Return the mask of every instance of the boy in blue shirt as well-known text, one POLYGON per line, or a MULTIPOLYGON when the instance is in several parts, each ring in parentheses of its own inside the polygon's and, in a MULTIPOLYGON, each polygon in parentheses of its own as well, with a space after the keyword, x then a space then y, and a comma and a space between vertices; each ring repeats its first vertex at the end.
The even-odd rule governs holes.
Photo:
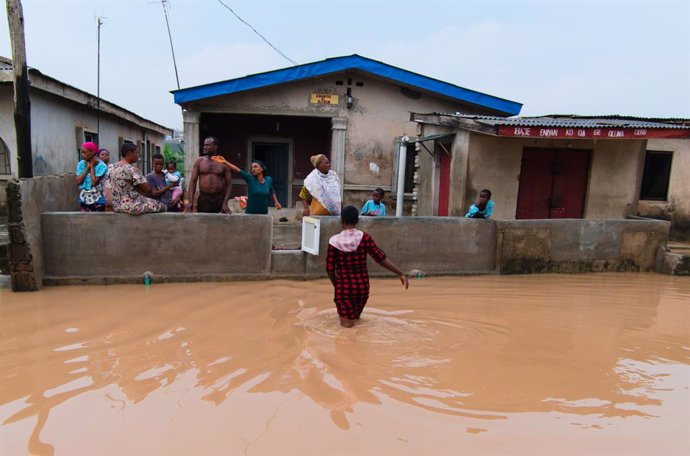
POLYGON ((376 188, 372 194, 372 199, 368 200, 362 208, 361 211, 361 215, 366 216, 386 216, 386 210, 385 205, 381 202, 384 195, 384 190, 380 188, 376 188))
POLYGON ((490 218, 493 211, 494 203, 491 199, 492 194, 490 190, 485 189, 480 192, 479 197, 477 203, 473 204, 470 208, 468 212, 464 217, 471 218, 490 218))

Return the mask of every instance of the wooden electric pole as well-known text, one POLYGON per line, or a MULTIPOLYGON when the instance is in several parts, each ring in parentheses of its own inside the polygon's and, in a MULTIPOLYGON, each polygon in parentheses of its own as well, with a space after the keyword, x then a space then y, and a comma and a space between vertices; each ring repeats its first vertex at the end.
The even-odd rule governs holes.
POLYGON ((20 0, 6 0, 7 14, 8 19, 12 52, 14 79, 14 100, 15 108, 14 113, 15 129, 17 138, 18 176, 24 178, 33 177, 33 173, 31 145, 31 126, 28 69, 26 59, 23 12, 20 0))

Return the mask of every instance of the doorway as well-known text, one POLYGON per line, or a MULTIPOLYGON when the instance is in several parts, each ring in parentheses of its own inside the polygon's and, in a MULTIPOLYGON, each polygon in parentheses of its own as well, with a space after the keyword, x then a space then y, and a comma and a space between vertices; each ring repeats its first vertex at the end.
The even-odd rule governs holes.
POLYGON ((547 149, 525 148, 523 154, 519 185, 516 219, 583 218, 584 210, 591 154, 591 150, 553 149, 547 149))
MULTIPOLYGON (((265 142, 252 142, 251 156, 251 160, 259 160, 265 163, 268 169, 267 175, 272 178, 275 192, 279 202, 286 207, 292 207, 291 195, 288 190, 290 186, 290 144, 287 142, 265 142)), ((269 205, 274 206, 273 200, 269 200, 269 205)))

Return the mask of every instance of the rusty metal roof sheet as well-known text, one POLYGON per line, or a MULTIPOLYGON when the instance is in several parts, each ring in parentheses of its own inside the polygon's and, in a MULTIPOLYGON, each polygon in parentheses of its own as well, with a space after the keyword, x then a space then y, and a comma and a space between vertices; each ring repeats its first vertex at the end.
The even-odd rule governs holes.
POLYGON ((690 129, 690 119, 670 119, 612 116, 582 116, 552 115, 536 117, 518 117, 504 118, 500 117, 468 115, 459 113, 433 113, 437 115, 472 120, 485 125, 494 126, 502 125, 522 127, 550 127, 573 128, 644 128, 667 129, 690 129))

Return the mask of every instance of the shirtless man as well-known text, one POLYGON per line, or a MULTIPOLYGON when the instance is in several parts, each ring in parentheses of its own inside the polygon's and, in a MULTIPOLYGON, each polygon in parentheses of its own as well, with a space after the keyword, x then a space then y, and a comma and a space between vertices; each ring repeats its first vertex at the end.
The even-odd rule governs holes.
POLYGON ((221 164, 214 162, 210 157, 218 154, 218 140, 214 137, 207 137, 204 142, 201 156, 195 160, 189 186, 189 206, 187 211, 209 213, 231 213, 228 204, 232 189, 232 178, 231 171, 221 164), (198 201, 195 201, 197 178, 199 183, 199 194, 198 201))

